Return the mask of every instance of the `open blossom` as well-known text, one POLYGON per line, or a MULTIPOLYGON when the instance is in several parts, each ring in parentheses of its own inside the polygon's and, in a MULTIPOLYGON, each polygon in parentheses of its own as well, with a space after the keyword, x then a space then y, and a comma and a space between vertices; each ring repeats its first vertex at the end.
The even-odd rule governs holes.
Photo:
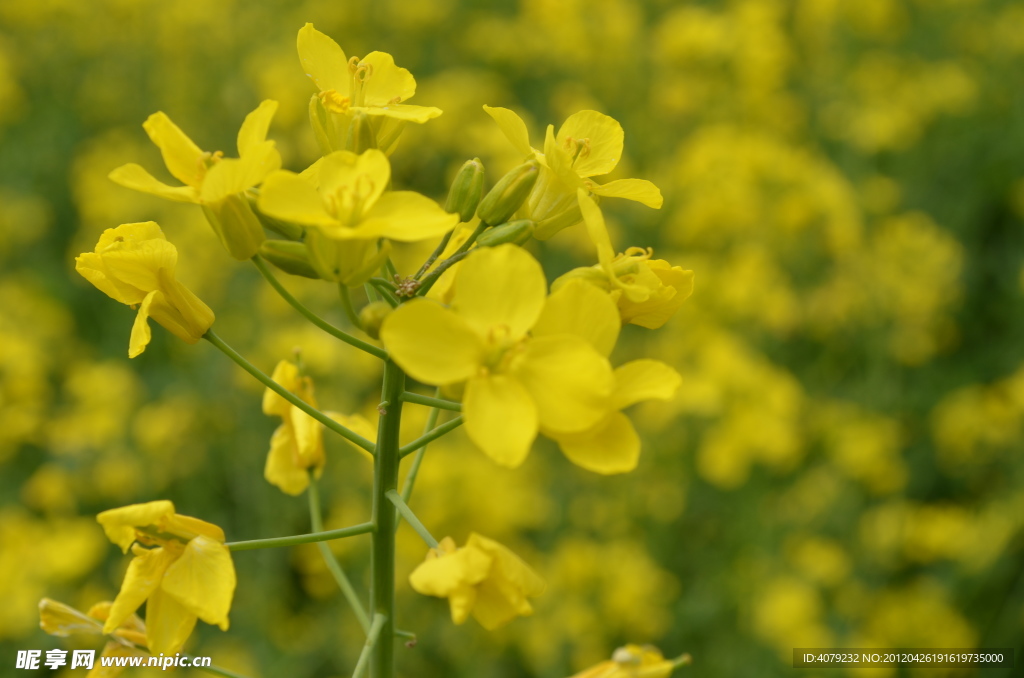
POLYGON ((435 549, 430 550, 425 561, 416 568, 409 577, 412 588, 421 594, 448 598, 452 619, 455 624, 463 624, 471 613, 485 629, 492 630, 519 616, 531 615, 534 610, 527 599, 541 594, 545 587, 543 580, 524 562, 509 549, 497 542, 474 533, 470 535, 465 546, 459 549, 451 537, 444 538, 435 549))
POLYGON ((110 173, 111 180, 126 187, 175 201, 196 203, 203 207, 210 224, 230 254, 241 261, 255 254, 264 238, 262 226, 250 208, 243 192, 260 184, 266 175, 280 167, 281 161, 274 142, 265 139, 270 123, 277 108, 277 101, 265 100, 246 117, 237 135, 238 159, 224 158, 222 152, 204 152, 163 112, 154 113, 142 124, 153 143, 159 147, 168 171, 185 186, 170 186, 156 179, 138 164, 130 163, 117 168, 110 173))
POLYGON ((659 189, 650 181, 632 178, 615 180, 602 184, 592 178, 607 174, 614 170, 622 156, 624 135, 621 125, 611 117, 593 110, 583 110, 568 117, 556 134, 553 125, 549 125, 546 131, 543 153, 531 146, 526 126, 520 117, 507 108, 484 106, 484 110, 492 117, 518 152, 541 161, 543 167, 538 183, 517 216, 537 222, 536 238, 546 240, 563 228, 576 224, 582 219, 575 195, 579 189, 604 197, 618 197, 636 201, 656 209, 662 207, 663 199, 659 189))
POLYGON ((223 532, 218 526, 192 517, 177 514, 171 501, 154 501, 101 512, 97 518, 109 539, 125 552, 131 550, 134 557, 129 565, 120 591, 109 610, 103 628, 104 633, 111 634, 134 614, 142 603, 146 603, 146 644, 152 654, 162 653, 172 655, 180 650, 199 618, 226 631, 229 626, 228 616, 236 583, 235 571, 223 532))
POLYGON ((523 463, 539 430, 567 433, 586 431, 606 416, 614 383, 610 364, 581 333, 600 335, 613 345, 619 326, 613 304, 592 307, 583 295, 588 294, 587 286, 574 287, 565 293, 564 307, 595 309, 593 314, 573 315, 581 321, 575 329, 545 314, 546 282, 539 263, 528 253, 512 244, 477 250, 459 264, 449 308, 430 299, 415 299, 400 306, 384 320, 379 334, 392 358, 412 377, 424 383, 443 386, 465 383, 463 414, 468 437, 495 462, 511 468, 523 463))
POLYGON ((555 290, 571 279, 582 279, 607 291, 616 303, 623 323, 637 325, 651 329, 660 327, 671 318, 692 293, 694 272, 670 265, 667 261, 652 259, 653 251, 634 247, 616 255, 609 236, 602 212, 593 199, 580 189, 577 196, 589 237, 596 247, 599 263, 595 266, 575 269, 555 280, 552 286, 555 290))
POLYGON ((680 663, 679 661, 665 659, 659 650, 651 646, 640 646, 631 644, 617 649, 610 660, 601 663, 574 675, 570 678, 667 678, 680 663))
MULTIPOLYGON (((310 469, 319 477, 325 462, 322 425, 269 388, 264 393, 262 407, 264 414, 282 417, 282 423, 273 433, 264 472, 266 480, 288 494, 299 495, 308 487, 310 469)), ((300 376, 297 365, 282 359, 275 368, 272 379, 313 407, 317 407, 312 380, 309 376, 300 376)))
POLYGON ((135 357, 143 352, 151 339, 151 331, 147 321, 151 318, 187 343, 196 343, 212 325, 214 317, 213 311, 186 287, 174 278, 178 251, 165 237, 158 224, 153 221, 121 225, 103 232, 94 251, 81 254, 76 259, 76 270, 99 289, 115 300, 139 309, 130 337, 129 357, 135 357))

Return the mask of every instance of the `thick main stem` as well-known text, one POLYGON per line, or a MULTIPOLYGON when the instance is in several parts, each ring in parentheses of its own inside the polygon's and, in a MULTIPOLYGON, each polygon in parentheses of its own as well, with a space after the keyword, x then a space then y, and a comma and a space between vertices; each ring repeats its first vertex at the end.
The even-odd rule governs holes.
POLYGON ((400 458, 399 453, 399 435, 402 407, 401 396, 405 387, 405 375, 395 363, 389 360, 385 362, 374 474, 372 521, 375 526, 371 559, 371 614, 384 616, 385 620, 372 654, 370 668, 372 678, 394 678, 394 625, 395 533, 396 520, 394 507, 386 493, 397 489, 400 458))

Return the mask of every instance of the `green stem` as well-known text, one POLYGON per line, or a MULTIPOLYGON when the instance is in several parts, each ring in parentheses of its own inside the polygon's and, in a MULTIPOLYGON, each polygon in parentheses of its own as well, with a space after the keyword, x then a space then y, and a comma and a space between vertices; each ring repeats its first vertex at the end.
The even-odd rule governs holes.
POLYGON ((359 678, 365 673, 367 666, 371 662, 371 658, 376 654, 374 651, 381 636, 382 631, 389 620, 385 615, 379 614, 375 614, 374 618, 355 668, 352 674, 353 678, 359 678))
POLYGON ((461 415, 435 428, 428 433, 399 449, 399 456, 404 457, 414 452, 429 443, 439 438, 462 425, 463 421, 463 417, 461 415))
POLYGON ((374 287, 386 302, 390 304, 393 308, 398 306, 399 302, 393 293, 395 287, 384 279, 374 277, 368 281, 370 285, 374 287))
MULTIPOLYGON (((318 542, 317 545, 328 569, 336 581, 363 629, 364 633, 368 633, 370 628, 370 620, 355 589, 328 545, 323 542, 318 542)), ((320 498, 317 484, 311 472, 309 488, 308 487, 311 528, 314 533, 323 532, 323 525, 320 498)))
POLYGON ((460 412, 462 411, 462 407, 461 403, 435 397, 427 396, 407 391, 400 396, 405 402, 418 404, 428 406, 434 408, 460 412))
POLYGON ((405 373, 391 360, 385 362, 381 399, 384 404, 379 421, 377 452, 374 466, 372 518, 375 527, 371 557, 371 609, 376 619, 379 615, 384 619, 380 636, 373 649, 370 663, 372 678, 394 678, 394 668, 395 526, 397 516, 387 493, 397 488, 400 458, 399 453, 399 437, 402 409, 401 395, 405 387, 405 373))
POLYGON ((380 300, 379 296, 375 289, 367 281, 363 286, 365 292, 369 303, 380 300))
POLYGON ((691 655, 688 653, 686 653, 672 660, 673 668, 677 668, 683 666, 691 665, 693 660, 691 655))
POLYGON ((423 275, 444 251, 448 244, 453 234, 455 229, 446 233, 435 249, 417 272, 414 277, 418 281, 423 275))
POLYGON ((437 548, 438 542, 431 534, 401 497, 397 491, 392 490, 386 493, 387 498, 392 502, 397 510, 424 541, 432 548, 437 548))
MULTIPOLYGON (((363 331, 364 329, 353 304, 349 289, 344 283, 338 283, 339 294, 343 309, 347 317, 353 326, 363 331)), ((386 352, 383 352, 382 358, 386 359, 386 352)), ((368 290, 373 288, 367 287, 368 290)))
POLYGON ((264 260, 258 255, 254 255, 252 260, 264 277, 278 293, 286 301, 310 322, 326 332, 348 344, 382 359, 386 358, 387 353, 382 349, 357 338, 334 326, 321 318, 296 299, 277 279, 264 260))
POLYGON ((375 447, 373 443, 347 428, 317 409, 311 406, 283 387, 253 365, 223 341, 211 328, 202 336, 219 349, 259 381, 289 402, 328 428, 356 445, 373 454, 375 447))
POLYGON ((322 531, 300 535, 233 542, 229 542, 224 545, 231 551, 241 551, 268 548, 285 547, 326 541, 375 532, 375 527, 372 522, 365 522, 359 524, 339 529, 322 531))
MULTIPOLYGON (((404 480, 401 492, 402 501, 408 502, 411 496, 412 491, 426 452, 426 445, 422 445, 416 453, 404 480)), ((424 434, 429 433, 436 425, 440 410, 436 408, 432 408, 429 413, 427 419, 424 429, 424 434)), ((396 516, 396 530, 401 521, 401 513, 396 516)), ((436 394, 440 394, 440 388, 437 388, 436 394)))
POLYGON ((449 268, 463 259, 468 256, 468 252, 463 251, 455 254, 441 262, 437 267, 422 279, 419 287, 417 288, 416 295, 424 296, 443 274, 449 268))

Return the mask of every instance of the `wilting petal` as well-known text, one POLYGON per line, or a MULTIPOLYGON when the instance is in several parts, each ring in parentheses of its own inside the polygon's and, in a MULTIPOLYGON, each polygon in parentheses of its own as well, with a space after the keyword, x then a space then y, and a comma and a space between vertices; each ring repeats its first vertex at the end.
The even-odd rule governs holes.
POLYGON ((218 625, 225 632, 229 626, 228 615, 236 584, 235 571, 228 548, 222 543, 200 535, 189 542, 180 557, 168 567, 162 585, 164 591, 205 622, 218 625))
POLYGON ((530 145, 527 127, 521 117, 509 109, 484 105, 483 109, 498 125, 501 130, 518 152, 525 156, 533 155, 534 150, 530 145))
POLYGON ((148 651, 153 654, 173 655, 179 652, 195 626, 198 617, 161 588, 157 588, 147 602, 146 613, 146 634, 148 651))
POLYGON ((668 400, 674 397, 681 383, 681 377, 677 371, 667 364, 657 360, 642 359, 629 362, 617 368, 614 372, 616 383, 612 398, 613 408, 622 409, 641 401, 655 399, 668 400))
POLYGON ((386 317, 380 329, 380 336, 391 357, 413 378, 428 384, 443 385, 462 381, 476 374, 483 362, 484 347, 480 338, 467 322, 450 310, 430 300, 413 300, 402 305, 386 317))
POLYGON ((148 323, 151 307, 157 296, 161 294, 158 290, 154 290, 147 295, 142 302, 133 324, 130 337, 128 354, 130 359, 136 357, 142 353, 151 341, 152 333, 148 323))
POLYGON ((541 315, 531 331, 534 337, 564 334, 573 334, 587 340, 602 356, 609 356, 616 343, 621 327, 618 310, 609 293, 581 279, 572 279, 563 284, 548 298, 541 315))
POLYGON ((122 551, 126 553, 135 540, 135 527, 154 525, 164 518, 174 514, 175 509, 172 502, 165 500, 143 503, 104 511, 97 515, 97 520, 101 525, 110 541, 121 547, 122 551))
POLYGON ((589 187, 592 193, 605 197, 615 197, 627 199, 639 202, 649 207, 657 209, 662 208, 663 198, 659 188, 650 181, 632 178, 615 180, 604 184, 592 183, 589 187))
POLYGON ((538 417, 537 410, 526 389, 516 379, 499 374, 471 378, 467 383, 463 400, 463 413, 466 431, 472 441, 496 463, 509 468, 515 468, 522 464, 529 452, 538 429, 538 417))
POLYGON ((620 412, 613 412, 596 426, 582 433, 557 434, 555 438, 566 457, 575 464, 585 469, 602 474, 617 474, 631 471, 636 468, 640 453, 640 440, 629 418, 620 412))
POLYGON ((205 170, 203 151, 161 111, 149 116, 143 126, 152 142, 160 148, 162 156, 169 172, 182 183, 196 188, 200 187, 205 170))
POLYGON ((578 432, 590 428, 610 411, 610 397, 614 381, 611 368, 607 360, 583 339, 569 334, 535 338, 526 343, 523 353, 512 364, 512 375, 523 383, 537 406, 541 428, 559 432, 578 432))
POLYGON ((396 66, 392 55, 384 52, 374 51, 365 56, 360 62, 360 66, 368 65, 372 68, 368 78, 363 85, 364 104, 369 107, 381 107, 391 104, 397 104, 415 95, 416 85, 415 79, 407 69, 396 66))
POLYGON ((103 626, 101 622, 65 604, 44 597, 39 603, 40 621, 40 627, 48 634, 60 637, 65 637, 75 634, 103 634, 103 626))
POLYGON ((321 91, 335 90, 342 96, 350 96, 351 77, 348 66, 348 59, 341 47, 332 39, 314 28, 313 23, 307 23, 298 32, 297 47, 300 63, 306 74, 321 91))
POLYGON ((329 227, 337 225, 337 221, 327 210, 316 188, 296 174, 285 170, 280 170, 270 174, 264 179, 258 200, 259 210, 267 215, 287 221, 303 224, 329 227))
POLYGON ((509 244, 491 248, 482 248, 475 251, 462 262, 455 283, 456 289, 453 308, 484 337, 499 331, 505 332, 507 339, 516 340, 524 336, 537 320, 544 306, 546 293, 546 282, 542 268, 534 257, 521 248, 509 244))
POLYGON ((368 212, 364 214, 363 220, 351 234, 359 239, 384 237, 403 242, 412 242, 437 237, 453 229, 458 224, 459 215, 447 213, 432 200, 420 194, 409 191, 394 191, 385 193, 368 212))
POLYGON ((240 128, 237 138, 237 144, 240 157, 244 157, 258 145, 266 141, 267 133, 272 119, 278 107, 278 102, 269 99, 263 101, 256 109, 247 115, 240 128))
MULTIPOLYGON (((272 380, 288 391, 297 392, 302 388, 302 380, 297 366, 287 360, 280 360, 276 366, 271 376, 272 380)), ((262 403, 263 414, 287 417, 294 406, 275 391, 268 388, 264 392, 262 403)))
POLYGON ((148 550, 137 546, 133 550, 135 556, 128 566, 121 588, 110 609, 102 631, 108 634, 114 631, 126 619, 136 611, 157 589, 167 569, 180 552, 180 548, 169 548, 159 547, 148 550))
POLYGON ((559 129, 556 140, 561 148, 566 148, 570 154, 578 154, 573 165, 574 170, 579 176, 584 177, 607 174, 613 170, 622 157, 624 133, 621 126, 615 119, 596 111, 584 110, 571 115, 559 129), (583 145, 577 150, 577 142, 583 145))
POLYGON ((111 180, 120 185, 138 191, 155 195, 167 199, 182 202, 198 202, 197 190, 191 186, 182 186, 176 187, 170 186, 156 179, 138 164, 130 163, 114 169, 108 176, 111 180))

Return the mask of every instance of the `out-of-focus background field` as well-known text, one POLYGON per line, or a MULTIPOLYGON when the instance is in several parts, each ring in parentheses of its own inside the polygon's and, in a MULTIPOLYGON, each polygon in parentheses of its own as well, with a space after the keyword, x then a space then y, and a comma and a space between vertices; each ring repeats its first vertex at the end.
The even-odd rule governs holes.
MULTIPOLYGON (((498 468, 459 436, 430 450, 412 504, 437 536, 478 531, 513 546, 549 581, 533 615, 494 633, 450 623, 444 601, 419 597, 405 580, 426 549, 406 527, 400 533, 399 625, 421 634, 418 647, 400 653, 403 676, 564 677, 604 658, 623 642, 654 642, 671 655, 692 651, 696 663, 681 676, 788 676, 793 646, 924 647, 1018 646, 1024 628, 1024 5, 1002 0, 746 0, 711 2, 608 0, 207 2, 203 0, 37 0, 0 2, 0 672, 13 675, 15 649, 99 646, 39 632, 36 602, 45 595, 83 608, 116 594, 127 560, 104 537, 93 516, 103 509, 163 497, 241 540, 309 531, 304 499, 285 496, 261 478, 268 440, 278 420, 262 416, 257 385, 206 343, 190 347, 159 328, 143 357, 126 358, 133 313, 75 275, 72 257, 93 247, 103 228, 154 218, 180 250, 181 277, 217 313, 216 331, 266 371, 300 345, 324 408, 375 417, 379 367, 305 323, 249 267, 229 259, 196 208, 135 193, 107 181, 108 171, 129 160, 163 170, 140 124, 153 111, 164 110, 205 149, 234 152, 234 135, 244 115, 266 97, 281 102, 271 131, 290 169, 301 169, 317 156, 305 113, 312 88, 295 57, 295 33, 307 20, 337 39, 350 55, 387 50, 419 80, 414 103, 442 107, 444 116, 406 134, 394 158, 396 184, 441 199, 457 166, 480 155, 492 181, 518 159, 480 105, 509 106, 525 114, 534 139, 579 108, 596 108, 622 121, 627 151, 616 175, 651 178, 667 196, 662 211, 605 200, 617 247, 654 245, 657 255, 696 271, 696 292, 660 332, 627 327, 615 361, 642 355, 669 360, 685 377, 677 399, 634 412, 645 439, 640 469, 626 476, 602 478, 573 467, 547 442, 516 472, 498 468)), ((362 636, 314 547, 235 554, 239 583, 228 634, 201 624, 186 650, 253 676, 349 676, 362 636)), ((332 438, 323 485, 332 527, 367 519, 369 466, 360 455, 332 438)), ((594 258, 581 232, 564 232, 538 250, 550 278, 594 258)), ((343 322, 332 286, 285 276, 287 285, 332 320, 343 322)), ((367 541, 356 537, 332 546, 365 591, 367 541)), ((423 408, 410 406, 410 439, 422 425, 423 408)))

